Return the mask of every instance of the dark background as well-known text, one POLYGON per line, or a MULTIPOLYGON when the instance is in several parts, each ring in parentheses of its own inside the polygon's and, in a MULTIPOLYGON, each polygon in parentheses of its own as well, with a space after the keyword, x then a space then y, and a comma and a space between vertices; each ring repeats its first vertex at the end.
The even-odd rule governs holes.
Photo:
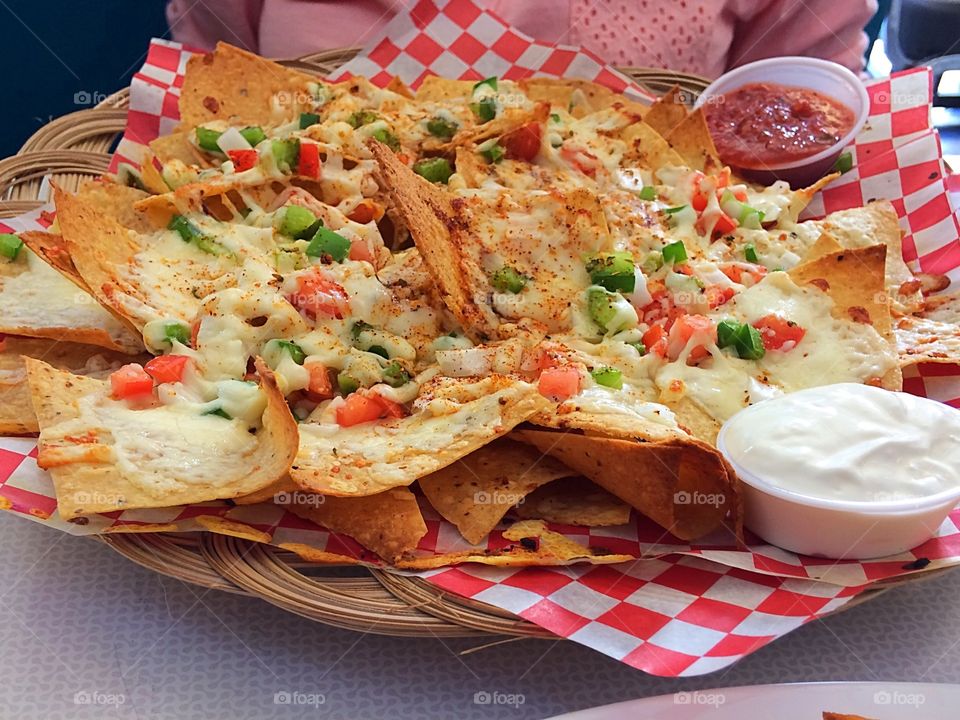
POLYGON ((132 74, 142 65, 149 40, 153 36, 166 37, 167 28, 163 10, 165 0, 59 0, 55 2, 36 0, 0 0, 0 57, 4 58, 0 77, 0 94, 5 106, 0 112, 0 158, 14 154, 28 137, 40 127, 56 117, 89 107, 107 95, 128 85, 132 74))

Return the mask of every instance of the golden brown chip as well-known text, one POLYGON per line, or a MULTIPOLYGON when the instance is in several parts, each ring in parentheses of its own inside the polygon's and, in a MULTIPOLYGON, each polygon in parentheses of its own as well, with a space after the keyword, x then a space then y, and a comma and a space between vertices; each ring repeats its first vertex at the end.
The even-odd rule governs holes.
POLYGON ((705 119, 702 107, 690 113, 667 134, 666 139, 674 150, 685 159, 685 164, 694 169, 703 170, 709 166, 719 169, 722 165, 705 119))
POLYGON ((149 356, 132 356, 95 346, 48 339, 8 336, 0 345, 0 434, 14 434, 37 433, 39 429, 31 401, 24 356, 40 359, 61 370, 90 377, 103 378, 123 364, 148 360, 149 356))
POLYGON ((398 76, 394 76, 386 86, 385 89, 398 94, 407 99, 414 99, 414 93, 406 83, 398 76))
POLYGON ((241 496, 270 485, 286 473, 297 451, 297 425, 270 369, 258 358, 256 364, 266 401, 261 428, 254 436, 241 421, 182 412, 168 406, 138 410, 129 409, 125 402, 109 399, 109 384, 96 379, 74 375, 38 360, 26 359, 32 401, 41 430, 38 462, 53 478, 60 513, 65 519, 113 510, 172 506, 241 496))
MULTIPOLYGON (((150 162, 151 157, 156 157, 163 166, 176 160, 187 166, 213 167, 213 155, 201 152, 190 140, 193 129, 180 125, 184 129, 179 129, 170 134, 158 137, 149 143, 149 151, 143 158, 141 170, 146 184, 147 177, 147 166, 150 162)), ((151 181, 147 187, 154 192, 165 192, 168 188, 154 167, 155 175, 151 174, 151 181), (156 178, 160 178, 160 183, 156 183, 156 178)))
POLYGON ((439 377, 423 387, 417 400, 418 411, 410 416, 339 428, 332 436, 328 428, 307 422, 300 424, 300 449, 290 475, 303 489, 327 495, 358 496, 377 494, 393 487, 407 486, 419 478, 442 468, 511 430, 516 425, 550 404, 538 393, 535 385, 501 375, 492 375, 484 378, 459 379, 439 377))
POLYGON ((517 432, 519 439, 534 445, 542 452, 550 454, 656 522, 679 539, 696 539, 725 524, 739 538, 742 512, 738 481, 732 469, 715 449, 698 440, 678 436, 672 440, 650 442, 550 430, 524 429, 517 432))
POLYGON ((430 504, 447 520, 457 526, 462 536, 473 545, 481 542, 513 506, 522 503, 529 493, 549 482, 573 474, 571 470, 555 459, 547 457, 529 445, 506 438, 501 438, 486 445, 440 470, 420 478, 419 485, 430 504))
POLYGON ((960 293, 955 292, 931 296, 924 300, 923 309, 918 315, 928 319, 947 323, 960 324, 960 293))
POLYGON ((194 55, 188 62, 179 103, 181 121, 188 129, 215 120, 222 120, 234 125, 247 124, 269 126, 281 124, 298 116, 302 108, 310 104, 309 83, 317 81, 312 76, 290 69, 259 56, 220 41, 213 52, 194 55))
POLYGON ((455 99, 465 99, 471 96, 475 82, 473 81, 449 79, 434 75, 430 75, 424 78, 413 97, 419 102, 443 102, 455 99))
POLYGON ((628 146, 624 154, 624 164, 655 170, 667 166, 681 166, 685 164, 684 158, 668 143, 666 139, 644 121, 640 121, 629 126, 622 131, 620 137, 628 146))
POLYGON ((427 554, 401 559, 396 564, 397 568, 423 570, 469 562, 498 566, 556 566, 584 562, 595 564, 612 564, 636 559, 634 555, 613 552, 603 547, 584 546, 565 536, 548 529, 542 520, 524 520, 516 523, 502 533, 504 538, 515 543, 502 548, 481 551, 468 550, 437 554, 427 554))
POLYGON ((392 488, 376 495, 346 498, 306 493, 293 493, 289 496, 293 501, 282 503, 284 507, 300 517, 307 519, 333 532, 349 536, 366 548, 388 561, 394 561, 404 553, 413 550, 427 531, 416 497, 408 488, 392 488))
POLYGON ((677 83, 671 87, 669 91, 656 100, 644 117, 644 121, 654 130, 661 135, 665 136, 685 119, 688 113, 688 108, 685 103, 684 92, 677 83))
POLYGON ((894 330, 901 367, 927 362, 946 364, 960 363, 960 325, 920 317, 906 316, 894 321, 894 330))
POLYGON ((583 477, 566 477, 554 481, 535 490, 525 497, 522 503, 515 507, 511 514, 523 519, 540 519, 547 522, 592 527, 614 526, 626 524, 630 518, 630 506, 583 477))

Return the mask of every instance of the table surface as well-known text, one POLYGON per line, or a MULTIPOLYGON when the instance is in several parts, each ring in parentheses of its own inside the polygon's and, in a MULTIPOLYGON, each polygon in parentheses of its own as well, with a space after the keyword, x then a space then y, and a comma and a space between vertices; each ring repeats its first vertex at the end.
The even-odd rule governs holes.
POLYGON ((700 678, 669 680, 646 675, 571 642, 515 640, 464 655, 485 641, 391 638, 330 628, 287 613, 260 600, 197 588, 143 569, 95 541, 69 536, 2 512, 0 524, 0 718, 231 718, 235 720, 304 717, 351 718, 538 718, 632 698, 710 687, 827 680, 960 682, 960 570, 891 591, 850 611, 807 625, 726 670, 700 678))

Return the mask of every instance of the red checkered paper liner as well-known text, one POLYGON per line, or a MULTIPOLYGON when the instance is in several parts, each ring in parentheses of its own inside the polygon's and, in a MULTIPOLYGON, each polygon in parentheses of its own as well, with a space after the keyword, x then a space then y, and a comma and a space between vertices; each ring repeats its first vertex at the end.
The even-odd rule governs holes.
MULTIPOLYGON (((839 608, 873 582, 917 571, 919 559, 930 559, 929 569, 960 563, 960 514, 958 510, 944 523, 935 539, 901 556, 874 561, 835 562, 797 556, 753 539, 747 550, 737 550, 725 537, 705 538, 695 545, 672 538, 643 517, 616 528, 549 527, 583 545, 642 558, 622 565, 548 568, 499 568, 470 564, 422 574, 439 587, 495 605, 646 671, 667 676, 699 674, 719 669, 804 623, 839 608)), ((871 119, 852 147, 856 167, 817 196, 810 208, 811 217, 883 197, 894 202, 906 235, 905 256, 915 268, 957 273, 957 216, 948 194, 938 135, 929 127, 930 72, 921 68, 870 83, 871 119)), ((594 79, 616 88, 630 90, 627 79, 576 48, 558 48, 555 55, 538 55, 551 47, 530 40, 469 2, 422 3, 411 16, 398 16, 358 59, 347 64, 335 76, 366 73, 383 85, 394 71, 413 85, 429 72, 451 77, 521 76, 537 73, 590 76, 586 69, 598 67, 594 79), (471 65, 467 48, 476 46, 465 35, 486 45, 471 65), (442 46, 440 54, 428 50, 423 36, 442 46)), ((238 507, 222 502, 161 509, 120 511, 87 518, 85 524, 63 522, 55 512, 56 502, 49 476, 37 467, 34 439, 0 438, 0 506, 75 535, 139 530, 223 530, 224 521, 236 522, 243 532, 284 547, 304 546, 368 564, 380 563, 351 539, 331 533, 272 504, 238 507)), ((126 162, 137 165, 146 144, 178 123, 177 101, 190 49, 157 39, 132 84, 128 124, 111 166, 126 162)), ((921 368, 907 380, 908 390, 947 401, 960 397, 955 370, 921 368)), ((417 552, 424 555, 469 549, 454 527, 426 508, 428 531, 417 552)), ((41 210, 0 224, 0 229, 21 231, 48 224, 41 210)), ((509 543, 498 528, 478 549, 497 549, 509 543)))

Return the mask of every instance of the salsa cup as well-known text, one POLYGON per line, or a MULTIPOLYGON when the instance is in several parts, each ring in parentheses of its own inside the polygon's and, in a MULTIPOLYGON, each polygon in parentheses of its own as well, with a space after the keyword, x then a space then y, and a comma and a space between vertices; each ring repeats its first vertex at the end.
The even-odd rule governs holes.
POLYGON ((754 167, 732 167, 743 177, 762 184, 770 184, 777 180, 784 180, 795 188, 809 185, 830 172, 845 147, 853 140, 863 127, 869 112, 870 103, 865 87, 856 75, 845 67, 831 61, 797 56, 785 56, 757 61, 734 69, 715 80, 699 96, 694 108, 705 107, 711 103, 722 102, 721 96, 748 84, 766 82, 815 90, 844 104, 853 111, 855 120, 850 130, 833 145, 813 155, 792 162, 754 167))

